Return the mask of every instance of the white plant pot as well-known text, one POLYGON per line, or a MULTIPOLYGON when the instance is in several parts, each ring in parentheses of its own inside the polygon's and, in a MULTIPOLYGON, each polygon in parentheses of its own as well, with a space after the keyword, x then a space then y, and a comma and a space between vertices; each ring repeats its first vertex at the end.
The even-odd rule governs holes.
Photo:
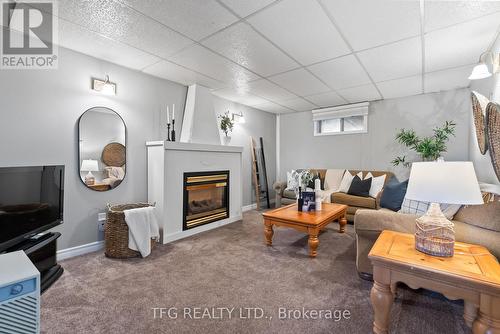
POLYGON ((231 140, 231 136, 225 136, 222 138, 223 144, 224 145, 229 145, 229 144, 231 140))

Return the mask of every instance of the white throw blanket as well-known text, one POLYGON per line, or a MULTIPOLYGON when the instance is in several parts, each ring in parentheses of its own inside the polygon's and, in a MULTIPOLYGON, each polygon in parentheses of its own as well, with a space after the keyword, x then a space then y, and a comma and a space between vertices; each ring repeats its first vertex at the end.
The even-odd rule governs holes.
POLYGON ((319 193, 318 193, 321 199, 321 202, 326 203, 331 203, 331 195, 336 192, 338 192, 338 189, 330 189, 326 190, 320 190, 319 193))
POLYGON ((133 250, 139 251, 144 258, 151 253, 151 239, 159 240, 159 226, 156 218, 155 207, 144 207, 135 209, 125 210, 124 212, 126 224, 129 226, 129 238, 128 247, 133 250))

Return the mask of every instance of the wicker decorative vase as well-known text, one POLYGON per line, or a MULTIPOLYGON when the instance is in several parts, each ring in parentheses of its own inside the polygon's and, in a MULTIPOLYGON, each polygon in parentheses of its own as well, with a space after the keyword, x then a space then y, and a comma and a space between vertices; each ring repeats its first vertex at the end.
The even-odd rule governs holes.
MULTIPOLYGON (((129 204, 110 206, 108 204, 107 221, 105 228, 105 253, 106 257, 123 259, 128 258, 139 257, 141 256, 139 252, 128 248, 129 234, 129 230, 125 220, 124 210, 146 207, 151 206, 149 203, 137 203, 135 204, 129 204)), ((154 239, 151 242, 151 248, 153 248, 155 244, 154 239)))
POLYGON ((454 248, 455 236, 453 227, 455 227, 453 223, 446 219, 439 208, 439 204, 435 203, 432 203, 427 213, 416 220, 415 241, 415 246, 417 250, 430 255, 441 257, 452 257, 454 254, 454 248))

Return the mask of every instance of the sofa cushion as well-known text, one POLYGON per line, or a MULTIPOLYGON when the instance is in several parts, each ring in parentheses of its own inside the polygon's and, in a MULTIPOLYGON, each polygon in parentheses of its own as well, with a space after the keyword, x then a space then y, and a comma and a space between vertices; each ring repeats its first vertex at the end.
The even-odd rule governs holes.
MULTIPOLYGON (((421 216, 425 214, 430 206, 430 202, 417 201, 408 199, 405 197, 400 210, 398 212, 406 214, 415 214, 421 216)), ((455 204, 445 204, 440 204, 440 209, 447 219, 453 220, 455 215, 461 207, 461 205, 455 204)))
POLYGON ((419 217, 416 215, 402 214, 384 209, 379 210, 358 210, 356 213, 354 226, 356 233, 360 233, 362 231, 373 231, 380 232, 384 230, 389 230, 406 233, 414 233, 415 229, 415 220, 419 217))
POLYGON ((380 202, 380 207, 389 209, 393 211, 399 211, 403 202, 408 184, 408 180, 402 182, 398 182, 394 176, 386 185, 381 195, 380 202))
POLYGON ((301 172, 296 170, 292 170, 291 172, 287 172, 287 185, 286 190, 293 190, 300 185, 300 180, 301 172))
POLYGON ((496 200, 482 205, 474 205, 464 206, 458 211, 454 217, 454 219, 465 223, 483 228, 494 231, 500 232, 500 200, 496 200))
POLYGON ((328 169, 326 172, 325 177, 324 190, 337 190, 340 186, 345 170, 343 169, 328 169))
POLYGON ((294 190, 285 189, 282 196, 285 198, 294 199, 296 199, 296 194, 294 190))
POLYGON ((366 180, 361 180, 359 176, 355 176, 352 181, 348 191, 347 193, 351 195, 365 197, 369 197, 369 193, 373 179, 372 178, 364 179, 366 180))
POLYGON ((349 171, 352 175, 356 175, 361 172, 362 176, 361 178, 365 178, 370 172, 374 177, 382 176, 380 175, 386 175, 385 182, 386 183, 395 175, 391 172, 387 171, 370 171, 366 170, 362 171, 358 170, 349 170, 349 171))
POLYGON ((338 190, 340 192, 347 193, 354 177, 354 176, 358 176, 361 180, 362 178, 362 172, 360 172, 354 175, 348 171, 346 171, 343 176, 341 183, 338 190))
POLYGON ((350 206, 366 208, 372 209, 376 209, 376 199, 369 197, 363 197, 346 194, 347 193, 338 192, 332 194, 332 203, 344 204, 350 206))
POLYGON ((365 179, 371 178, 372 180, 371 186, 369 192, 369 196, 376 198, 378 194, 382 191, 383 188, 385 183, 386 176, 385 174, 380 176, 374 177, 369 171, 365 177, 365 179))

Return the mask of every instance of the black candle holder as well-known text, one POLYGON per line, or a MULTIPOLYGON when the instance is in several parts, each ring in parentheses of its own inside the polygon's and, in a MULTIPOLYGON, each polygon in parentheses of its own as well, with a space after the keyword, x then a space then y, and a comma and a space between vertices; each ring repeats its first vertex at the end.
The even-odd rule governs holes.
POLYGON ((167 123, 167 141, 171 141, 170 136, 170 125, 171 127, 170 123, 167 123))
POLYGON ((304 200, 302 196, 302 191, 300 186, 299 188, 299 196, 297 200, 298 210, 298 211, 302 212, 303 210, 303 208, 304 200))
POLYGON ((171 137, 171 141, 174 141, 174 143, 176 139, 175 136, 176 136, 175 129, 175 119, 172 119, 172 126, 171 137))

